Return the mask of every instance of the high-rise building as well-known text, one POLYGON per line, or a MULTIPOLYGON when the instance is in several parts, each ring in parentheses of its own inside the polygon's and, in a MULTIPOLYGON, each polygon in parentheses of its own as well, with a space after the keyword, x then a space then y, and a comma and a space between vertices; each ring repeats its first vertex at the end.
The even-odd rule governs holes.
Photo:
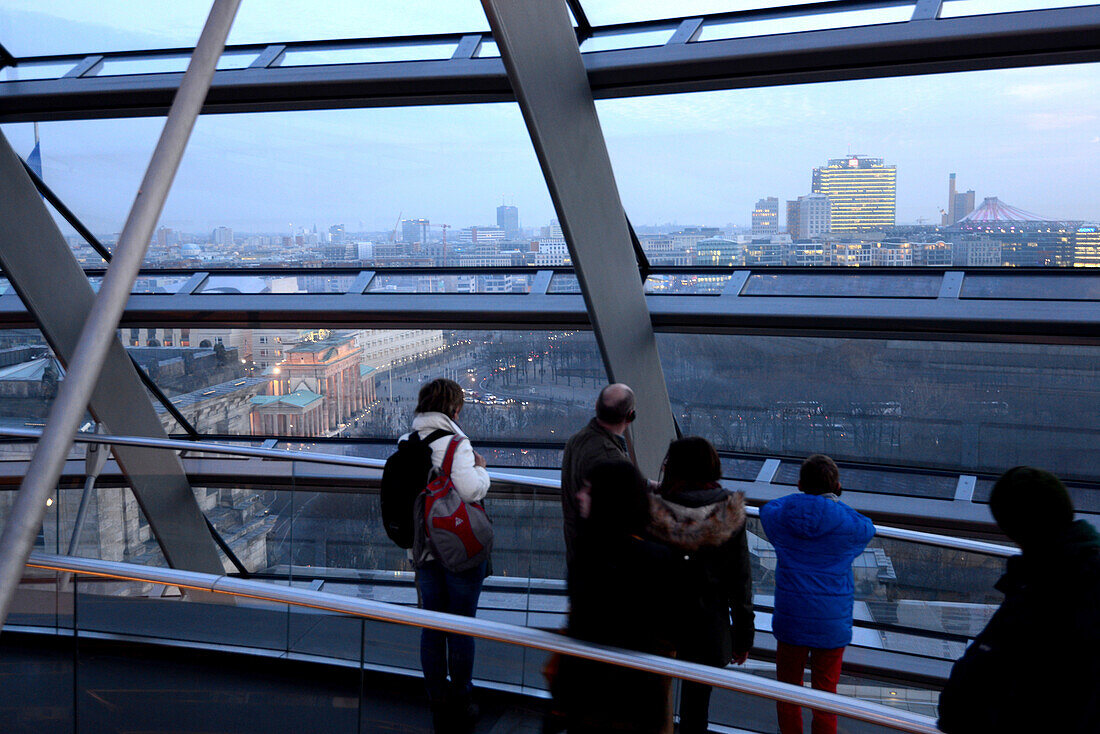
POLYGON ((799 223, 800 211, 800 203, 797 199, 793 201, 789 200, 786 203, 786 231, 793 239, 797 239, 800 225, 799 223))
POLYGON ((508 239, 513 239, 519 236, 520 232, 519 227, 519 216, 517 207, 509 205, 502 205, 497 207, 496 212, 496 222, 497 226, 504 231, 508 239))
POLYGON ((233 231, 231 228, 224 226, 219 226, 213 231, 212 236, 213 243, 216 245, 232 245, 234 242, 233 231))
POLYGON ((952 172, 949 176, 948 209, 942 214, 941 225, 950 226, 967 216, 975 210, 975 193, 973 189, 960 193, 956 191, 956 174, 952 172))
POLYGON ((805 196, 801 196, 795 201, 787 201, 787 230, 792 239, 809 239, 823 235, 830 231, 830 201, 827 196, 820 194, 812 194, 805 196))
POLYGON ((830 159, 827 165, 813 170, 812 193, 828 196, 830 203, 830 230, 836 232, 842 232, 879 229, 894 226, 896 221, 896 166, 884 164, 883 159, 853 155, 846 158, 830 159))
POLYGON ((429 219, 412 219, 402 220, 401 226, 402 234, 402 241, 406 243, 424 243, 428 241, 429 223, 429 219))
POLYGON ((341 223, 336 225, 332 225, 329 229, 330 241, 335 244, 340 244, 344 242, 346 234, 345 226, 341 223))
POLYGON ((767 197, 758 201, 752 213, 752 236, 757 237, 778 234, 778 217, 779 203, 777 197, 767 197))
POLYGON ((1075 232, 1074 245, 1074 257, 1073 266, 1078 267, 1100 267, 1100 224, 1090 223, 1079 226, 1075 232))

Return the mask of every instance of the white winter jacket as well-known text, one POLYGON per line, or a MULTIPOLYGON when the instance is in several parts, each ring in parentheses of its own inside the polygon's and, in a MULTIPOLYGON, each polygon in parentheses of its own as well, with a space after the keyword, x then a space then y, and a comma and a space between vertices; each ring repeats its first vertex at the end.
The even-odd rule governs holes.
MULTIPOLYGON (((419 433, 422 439, 427 437, 433 431, 439 429, 450 431, 456 436, 466 438, 456 449, 452 463, 451 479, 460 497, 467 502, 479 501, 485 497, 490 485, 490 479, 485 468, 474 465, 474 454, 471 443, 456 423, 443 413, 435 412, 427 412, 414 415, 411 429, 419 433)), ((452 436, 444 436, 431 443, 433 468, 441 467, 447 448, 452 436)), ((404 440, 411 434, 405 434, 398 441, 404 440)))

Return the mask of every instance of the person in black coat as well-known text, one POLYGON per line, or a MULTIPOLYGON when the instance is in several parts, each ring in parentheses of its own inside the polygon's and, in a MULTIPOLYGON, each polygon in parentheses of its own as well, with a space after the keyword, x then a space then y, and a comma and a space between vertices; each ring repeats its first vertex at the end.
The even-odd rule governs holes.
MULTIPOLYGON (((750 559, 747 545, 743 494, 731 492, 720 487, 721 465, 715 449, 705 438, 691 437, 671 442, 664 464, 663 479, 657 494, 651 497, 650 535, 670 547, 673 560, 671 596, 675 601, 673 641, 678 659, 720 667, 745 662, 754 640, 754 619, 750 559)), ((711 686, 686 681, 681 685, 680 734, 698 734, 707 730, 711 686)))
MULTIPOLYGON (((588 485, 578 493, 581 521, 568 576, 570 603, 568 634, 581 640, 667 656, 672 650, 667 641, 669 621, 669 549, 643 537, 649 514, 647 482, 627 460, 598 464, 588 475, 588 485)), ((553 687, 557 705, 562 709, 569 733, 628 732, 636 734, 670 734, 672 730, 671 703, 671 681, 668 677, 568 656, 562 658, 553 687)))
POLYGON ((1100 731, 1100 534, 1085 520, 1074 521, 1074 508, 1065 487, 1052 473, 1029 467, 1016 467, 1003 474, 994 486, 989 507, 1001 530, 1021 547, 1022 555, 1007 559, 1006 572, 995 586, 1006 595, 998 611, 954 666, 940 699, 938 728, 949 734, 1017 734, 1048 731, 1063 734, 1095 734, 1100 731))

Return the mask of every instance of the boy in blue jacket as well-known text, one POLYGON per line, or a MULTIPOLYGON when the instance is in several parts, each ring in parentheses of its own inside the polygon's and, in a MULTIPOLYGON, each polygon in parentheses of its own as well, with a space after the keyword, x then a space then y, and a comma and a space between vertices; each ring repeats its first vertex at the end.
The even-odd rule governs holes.
MULTIPOLYGON (((807 656, 810 663, 812 688, 835 693, 840 674, 843 650, 851 642, 854 598, 854 586, 851 565, 876 532, 870 520, 839 501, 841 491, 838 468, 830 457, 818 454, 811 456, 802 464, 798 486, 800 492, 768 502, 761 508, 760 517, 765 532, 777 555, 776 584, 772 630, 777 642, 777 679, 784 682, 802 686, 807 656)), ((802 734, 801 709, 792 704, 776 703, 781 734, 802 734)), ((836 734, 836 715, 814 710, 812 734, 836 734)))

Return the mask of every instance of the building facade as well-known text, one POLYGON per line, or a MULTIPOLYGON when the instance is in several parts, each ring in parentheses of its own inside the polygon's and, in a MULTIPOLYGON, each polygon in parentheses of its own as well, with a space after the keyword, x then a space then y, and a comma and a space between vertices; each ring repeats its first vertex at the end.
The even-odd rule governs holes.
POLYGON ((826 166, 814 169, 812 179, 812 193, 828 196, 830 203, 830 230, 836 232, 865 231, 895 226, 896 220, 896 186, 897 172, 895 166, 885 164, 883 159, 854 155, 846 158, 830 159, 826 166))
POLYGON ((778 234, 779 202, 777 197, 767 197, 757 201, 752 214, 752 236, 757 237, 778 234))

